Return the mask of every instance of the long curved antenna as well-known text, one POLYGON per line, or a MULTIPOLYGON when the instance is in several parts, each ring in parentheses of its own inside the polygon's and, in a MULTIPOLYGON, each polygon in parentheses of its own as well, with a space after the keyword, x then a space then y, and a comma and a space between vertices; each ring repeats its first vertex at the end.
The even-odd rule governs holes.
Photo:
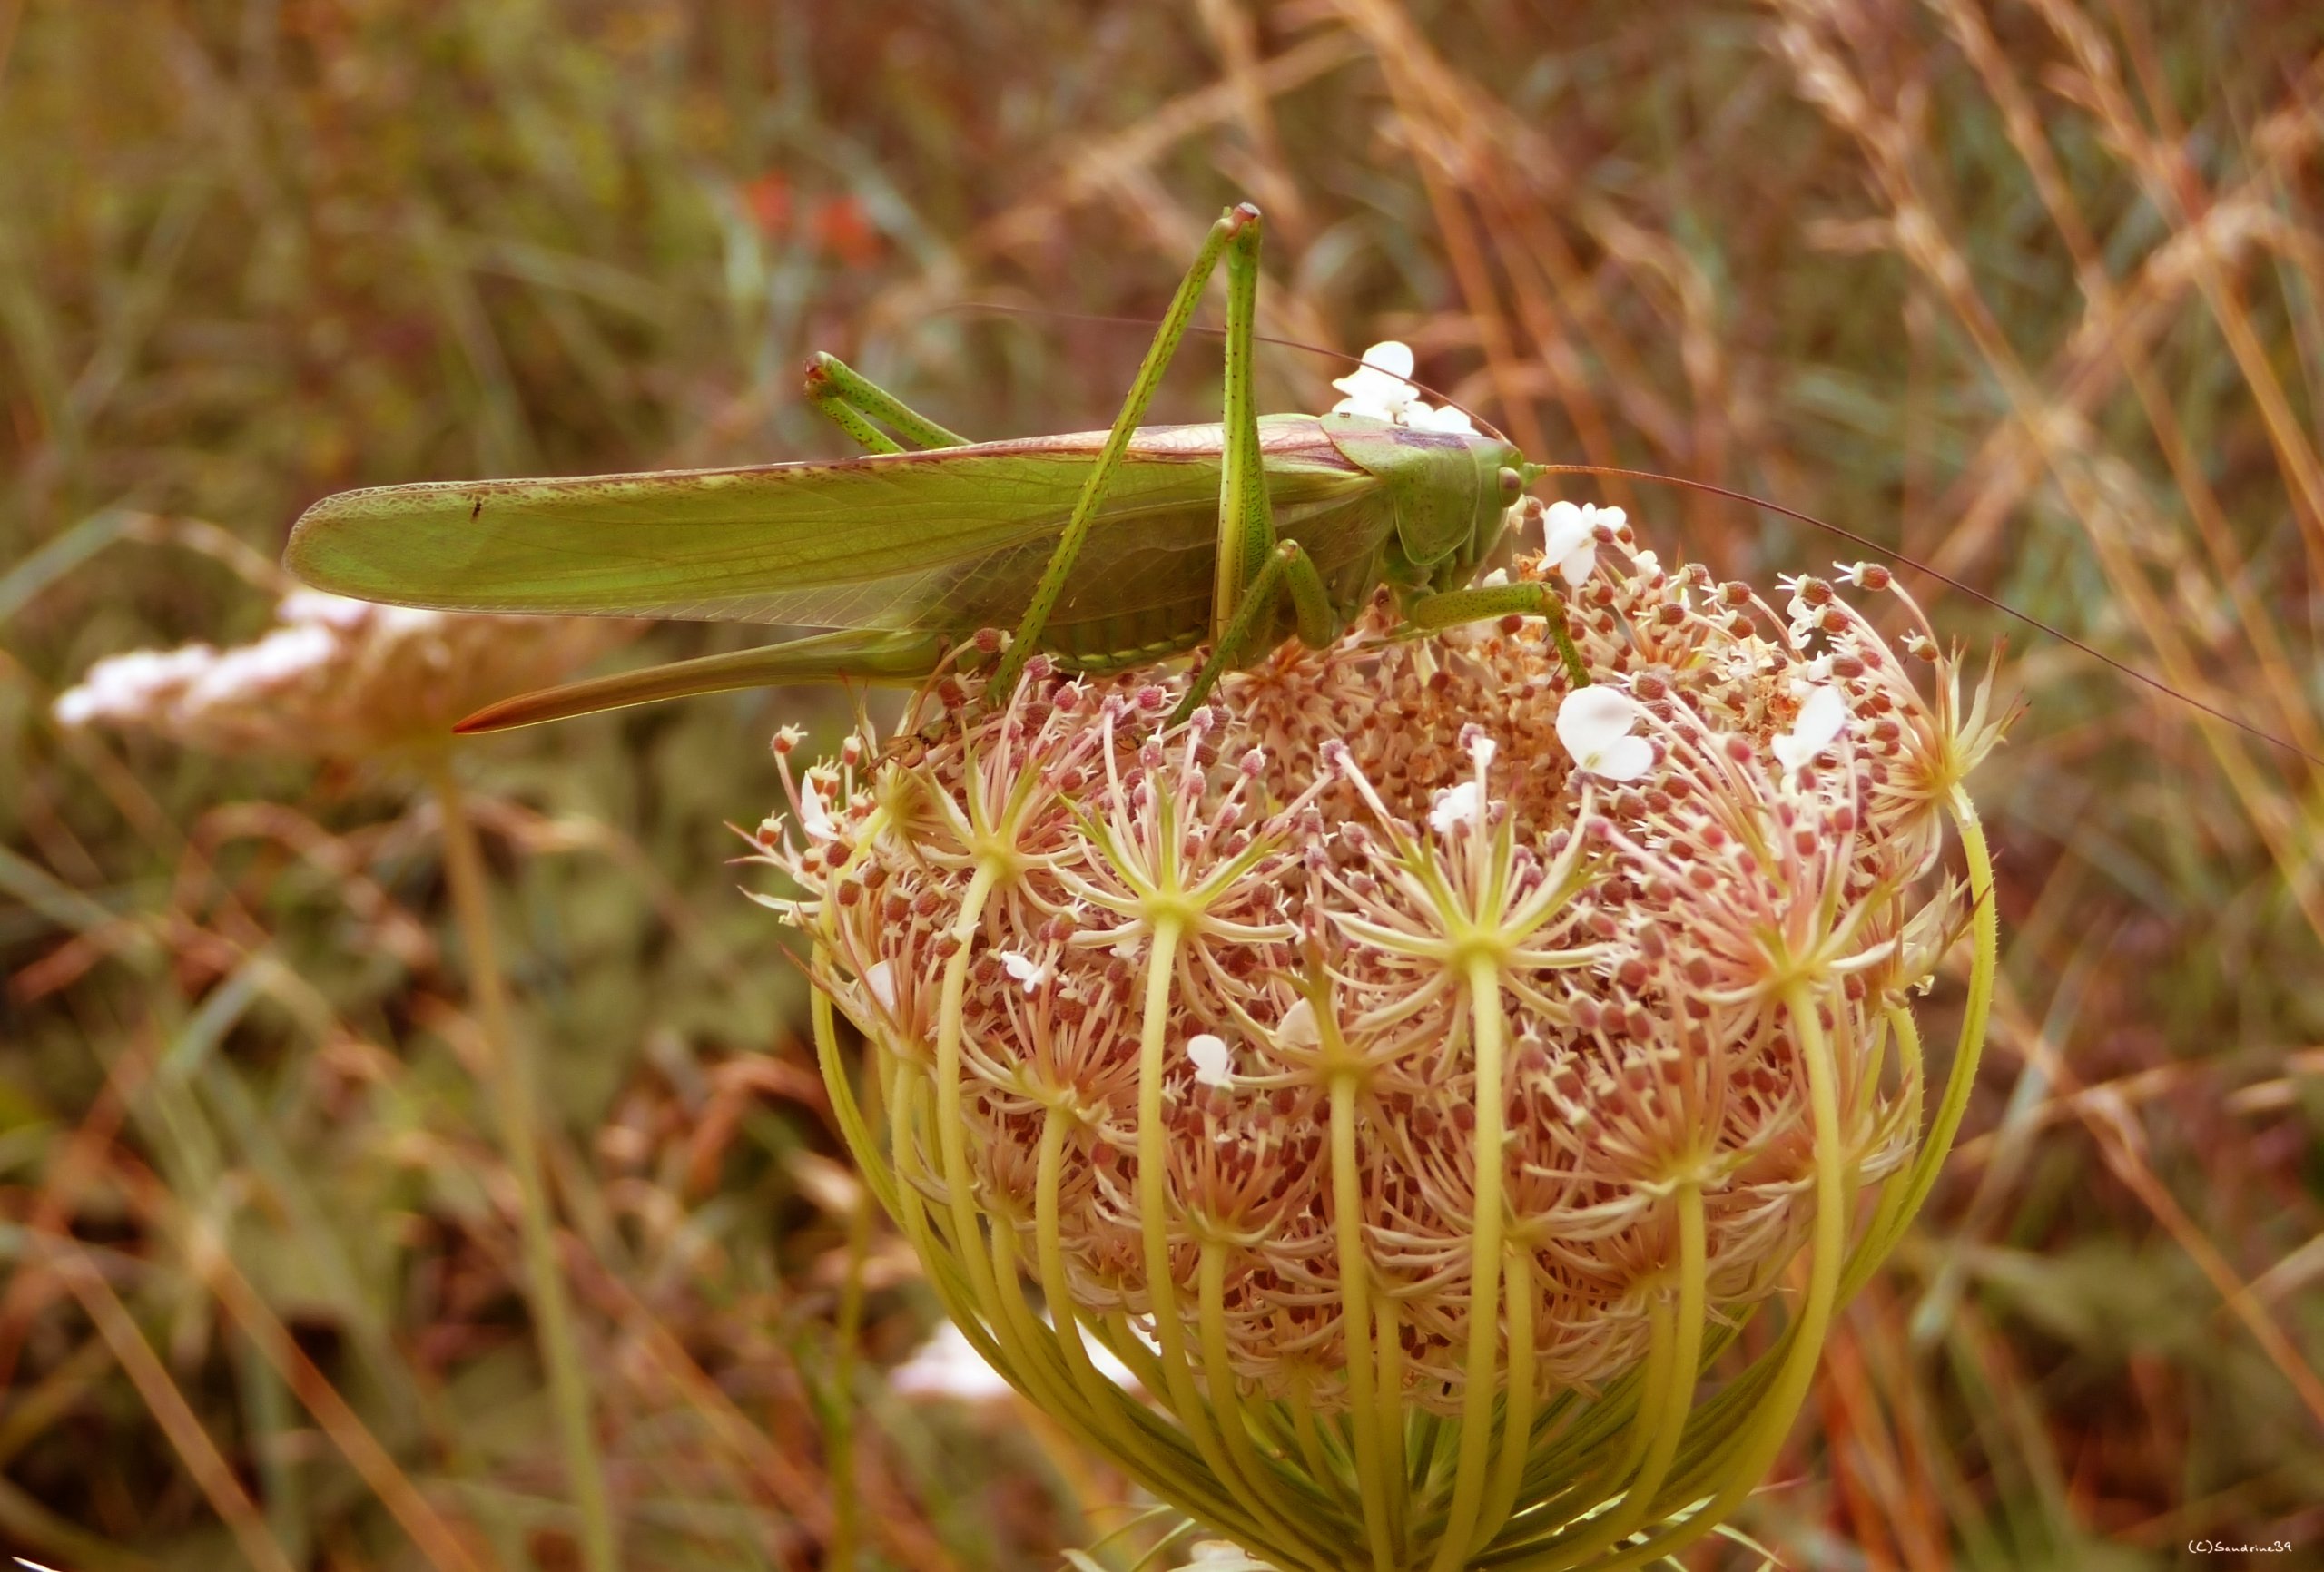
POLYGON ((2093 646, 2086 642, 1964 581, 1851 530, 1795 508, 1716 484, 1646 470, 1574 464, 1527 465, 1528 478, 1544 474, 1581 474, 1612 476, 1666 485, 1727 498, 1783 516, 1846 541, 1940 583, 2081 653, 2124 677, 2322 768, 2324 761, 2288 740, 2221 709, 2093 646))
MULTIPOLYGON (((2088 643, 1965 582, 1865 535, 1799 510, 1720 485, 1648 470, 1576 464, 1528 465, 1524 467, 1528 481, 1545 474, 1574 474, 1610 476, 1675 486, 1741 503, 1794 519, 1939 583, 2076 651, 2135 683, 2323 769, 2324 760, 2281 736, 2219 708, 2093 646, 2088 643)), ((960 302, 945 309, 1058 319, 1102 324, 1152 328, 1144 319, 988 302, 960 302)), ((1324 357, 1353 368, 1368 365, 1360 356, 1300 340, 1255 334, 1255 341, 1324 357)), ((1507 435, 1481 414, 1426 384, 1406 376, 1403 379, 1443 406, 1462 410, 1482 430, 1504 442, 1507 435)), ((1223 329, 1196 326, 1189 331, 1221 336, 1223 329)))

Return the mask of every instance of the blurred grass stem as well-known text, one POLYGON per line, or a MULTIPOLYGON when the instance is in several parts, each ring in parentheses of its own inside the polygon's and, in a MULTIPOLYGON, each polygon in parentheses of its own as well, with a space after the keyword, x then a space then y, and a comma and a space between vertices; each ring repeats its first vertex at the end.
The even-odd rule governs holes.
POLYGON ((832 1503, 832 1528, 824 1563, 830 1572, 853 1572, 862 1536, 860 1497, 856 1483, 853 1422, 857 1376, 866 1296, 866 1271, 877 1203, 867 1187, 859 1186, 848 1220, 846 1270, 836 1313, 832 1389, 826 1422, 828 1457, 826 1464, 832 1503))
POLYGON ((619 1564, 603 1473, 591 1426, 590 1406, 556 1251, 538 1145, 531 1066, 511 1026, 505 985, 493 937, 489 894, 479 850, 448 752, 439 752, 428 762, 428 781, 438 798, 442 819, 446 871, 468 963, 470 985, 485 1042, 488 1086, 504 1148, 518 1185, 525 1273, 569 1486, 579 1518, 583 1565, 591 1572, 615 1572, 619 1564))

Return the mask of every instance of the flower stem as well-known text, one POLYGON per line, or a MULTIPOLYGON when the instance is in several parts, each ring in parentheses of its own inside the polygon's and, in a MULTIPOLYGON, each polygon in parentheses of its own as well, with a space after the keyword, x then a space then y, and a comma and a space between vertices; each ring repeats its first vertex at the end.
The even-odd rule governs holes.
POLYGON ((531 1067, 512 1024, 493 932, 489 890, 472 825, 448 755, 438 755, 428 767, 442 820, 446 872, 468 964, 470 987, 484 1041, 487 1082, 501 1143, 518 1186, 520 1234, 527 1295, 537 1331, 568 1483, 579 1518, 582 1560, 588 1572, 615 1572, 619 1565, 615 1532, 556 1241, 538 1145, 531 1067))
MULTIPOLYGON (((1356 1151, 1355 1103, 1358 1087, 1354 1070, 1344 1067, 1334 1071, 1330 1083, 1331 1176, 1342 1295, 1342 1320, 1349 1384, 1350 1422, 1366 1534, 1374 1572, 1389 1572, 1396 1561, 1391 1543, 1388 1510, 1390 1497, 1371 1342, 1370 1265, 1364 1241, 1360 1174, 1356 1151)), ((1318 1011, 1318 1020, 1331 1020, 1327 1008, 1318 1011)))
POLYGON ((1806 1069, 1814 1132, 1814 1215, 1809 1280, 1796 1319, 1787 1331, 1777 1368, 1718 1472, 1721 1483, 1709 1500, 1682 1521, 1592 1566, 1608 1572, 1644 1566, 1669 1557, 1712 1531, 1750 1494, 1772 1466, 1810 1388, 1836 1304, 1848 1233, 1849 1190, 1838 1103, 1837 1071, 1812 990, 1805 982, 1794 982, 1783 995, 1797 1051, 1806 1069))
POLYGON ((1503 1124, 1506 1093, 1502 1083, 1503 1030, 1498 964, 1480 956, 1469 967, 1474 1064, 1474 1145, 1469 1320, 1462 1407, 1452 1498, 1433 1572, 1452 1572, 1467 1558, 1492 1466, 1492 1408, 1500 1373, 1500 1272, 1502 1232, 1503 1124))
POLYGON ((861 1537, 861 1513, 854 1458, 854 1390, 865 1299, 865 1276, 874 1201, 868 1186, 860 1186, 848 1216, 847 1266, 835 1316, 832 1384, 825 1420, 825 1447, 832 1507, 832 1531, 822 1565, 831 1572, 853 1572, 861 1537))
POLYGON ((1480 1550, 1506 1526, 1515 1508, 1531 1447, 1538 1384, 1532 1312, 1535 1290, 1525 1249, 1514 1241, 1508 1246, 1503 1275, 1507 1360, 1502 1448, 1472 1553, 1480 1550))
MULTIPOLYGON (((1270 1538, 1266 1545, 1246 1547, 1264 1550, 1271 1560, 1320 1567, 1328 1564, 1320 1546, 1310 1540, 1264 1491, 1263 1477, 1246 1473, 1227 1452, 1216 1416, 1196 1387, 1172 1267, 1166 1126, 1163 1115, 1166 1043, 1178 947, 1184 935, 1184 919, 1173 914, 1154 919, 1149 943, 1139 1050, 1137 1154, 1138 1216, 1155 1334, 1167 1390, 1163 1394, 1206 1465, 1270 1538)), ((1175 829, 1165 815, 1164 844, 1174 844, 1175 829)))
POLYGON ((1998 920, 1993 864, 1978 816, 1965 790, 1955 787, 1950 804, 1968 869, 1972 919, 1972 963, 1963 1010, 1959 1041, 1943 1097, 1925 1139, 1908 1199, 1894 1226, 1899 1235, 1928 1195, 1966 1109, 1984 1042, 1995 984, 1998 961, 1998 920))
POLYGON ((1706 1305, 1707 1238, 1703 1198, 1699 1183, 1683 1181, 1673 1196, 1679 1245, 1675 1302, 1658 1298, 1654 1310, 1653 1365, 1641 1392, 1631 1431, 1641 1439, 1635 1473, 1619 1505, 1596 1520, 1573 1543, 1560 1547, 1571 1565, 1586 1565, 1589 1558, 1624 1540, 1647 1521, 1668 1477, 1688 1422, 1699 1374, 1706 1305))

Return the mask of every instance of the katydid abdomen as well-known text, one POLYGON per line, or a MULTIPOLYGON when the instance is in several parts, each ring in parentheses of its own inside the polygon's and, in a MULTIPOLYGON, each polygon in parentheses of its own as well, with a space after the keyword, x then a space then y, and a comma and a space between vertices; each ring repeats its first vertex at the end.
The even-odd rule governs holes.
MULTIPOLYGON (((579 478, 426 483, 342 493, 314 505, 295 526, 285 560, 303 578, 340 593, 439 609, 740 620, 857 631, 575 685, 556 702, 492 715, 505 724, 695 692, 694 680, 722 687, 848 677, 891 683, 925 675, 951 646, 984 629, 1015 626, 1108 434, 1084 432, 821 462, 579 478)), ((1225 428, 1212 424, 1137 428, 1097 509, 1065 589, 1033 644, 1075 670, 1112 671, 1192 651, 1213 633, 1225 428)), ((1338 418, 1336 438, 1323 418, 1285 415, 1258 421, 1264 481, 1276 531, 1315 565, 1338 622, 1353 618, 1381 584, 1412 581, 1393 489, 1343 450, 1358 439, 1441 450, 1446 439, 1338 418)), ((1292 631, 1288 609, 1273 608, 1251 651, 1269 649, 1292 631)))

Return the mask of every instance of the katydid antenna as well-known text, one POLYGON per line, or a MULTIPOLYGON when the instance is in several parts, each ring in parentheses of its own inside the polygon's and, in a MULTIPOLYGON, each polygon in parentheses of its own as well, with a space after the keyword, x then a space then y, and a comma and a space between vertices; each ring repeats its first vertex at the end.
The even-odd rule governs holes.
MULTIPOLYGON (((1745 504, 1801 523, 1931 579, 2083 654, 2128 680, 2324 769, 2324 759, 2277 734, 2223 710, 2099 649, 2044 620, 2013 606, 1966 582, 1863 535, 1792 507, 1723 486, 1649 470, 1609 466, 1550 464, 1534 466, 1535 473, 1610 476, 1676 487, 1745 504)), ((1369 368, 1397 376, 1443 406, 1462 411, 1482 430, 1505 443, 1508 436, 1482 415, 1428 384, 1344 351, 1286 338, 1254 333, 1254 341, 1325 358, 1352 368, 1369 368)), ((993 302, 960 302, 944 309, 1029 317, 1153 329, 1154 322, 1136 317, 1078 312, 993 302)), ((1194 324, 1187 331, 1223 338, 1225 329, 1194 324)))

